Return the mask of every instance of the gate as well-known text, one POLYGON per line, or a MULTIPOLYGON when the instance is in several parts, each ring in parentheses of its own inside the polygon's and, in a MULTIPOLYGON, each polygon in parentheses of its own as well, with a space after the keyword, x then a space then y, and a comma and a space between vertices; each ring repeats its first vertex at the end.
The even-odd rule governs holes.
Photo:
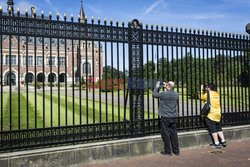
POLYGON ((143 136, 159 133, 158 101, 151 96, 155 83, 159 80, 168 81, 173 80, 176 84, 176 90, 180 96, 178 107, 178 131, 186 131, 204 128, 200 114, 201 102, 197 97, 201 85, 211 82, 217 84, 220 95, 224 126, 244 125, 250 123, 250 84, 250 44, 249 35, 240 35, 236 34, 168 27, 144 26, 137 20, 128 23, 128 25, 104 21, 102 25, 99 18, 96 24, 92 18, 89 24, 87 18, 84 23, 79 20, 75 22, 72 16, 69 21, 65 15, 64 20, 60 20, 59 16, 53 21, 51 14, 47 17, 19 13, 4 13, 1 9, 0 14, 0 52, 1 56, 0 65, 1 76, 0 111, 0 150, 4 151, 53 145, 72 144, 92 141, 143 136), (8 72, 16 76, 15 84, 5 84, 5 76, 8 72), (29 83, 24 79, 29 78, 29 83))

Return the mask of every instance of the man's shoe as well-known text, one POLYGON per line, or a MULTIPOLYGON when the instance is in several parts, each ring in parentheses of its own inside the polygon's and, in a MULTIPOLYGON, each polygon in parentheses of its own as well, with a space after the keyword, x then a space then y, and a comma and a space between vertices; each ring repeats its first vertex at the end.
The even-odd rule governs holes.
POLYGON ((159 152, 163 155, 173 156, 172 155, 171 153, 164 152, 166 151, 163 151, 159 152))
POLYGON ((227 145, 226 141, 222 142, 221 141, 221 145, 224 147, 227 147, 227 145))
POLYGON ((179 153, 173 153, 177 156, 179 156, 181 154, 179 153))

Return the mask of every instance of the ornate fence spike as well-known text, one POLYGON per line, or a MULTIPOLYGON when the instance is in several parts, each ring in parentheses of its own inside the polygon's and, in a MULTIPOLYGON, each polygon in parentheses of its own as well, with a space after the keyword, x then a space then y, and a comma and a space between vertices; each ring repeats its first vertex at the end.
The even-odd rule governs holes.
POLYGON ((60 19, 60 15, 58 11, 56 14, 57 21, 58 20, 60 19))
POLYGON ((25 14, 27 18, 28 15, 28 9, 25 9, 25 14))

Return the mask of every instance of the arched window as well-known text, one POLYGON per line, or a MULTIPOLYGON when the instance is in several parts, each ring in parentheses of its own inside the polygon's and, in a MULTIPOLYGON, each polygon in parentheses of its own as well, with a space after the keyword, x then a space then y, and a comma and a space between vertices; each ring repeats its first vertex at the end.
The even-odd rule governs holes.
POLYGON ((48 82, 55 82, 56 80, 56 74, 52 73, 51 72, 48 76, 48 82))
POLYGON ((66 76, 66 74, 65 73, 61 73, 59 76, 59 82, 65 82, 66 76))
POLYGON ((34 75, 31 73, 27 73, 25 76, 25 83, 32 83, 34 80, 34 75))
POLYGON ((37 76, 37 82, 44 82, 45 80, 45 75, 43 73, 39 73, 37 76))
POLYGON ((91 73, 91 64, 89 62, 85 62, 83 65, 83 74, 85 74, 86 76, 86 74, 90 75, 91 73))
POLYGON ((16 75, 12 72, 8 72, 7 74, 6 72, 5 79, 5 85, 16 85, 16 75))

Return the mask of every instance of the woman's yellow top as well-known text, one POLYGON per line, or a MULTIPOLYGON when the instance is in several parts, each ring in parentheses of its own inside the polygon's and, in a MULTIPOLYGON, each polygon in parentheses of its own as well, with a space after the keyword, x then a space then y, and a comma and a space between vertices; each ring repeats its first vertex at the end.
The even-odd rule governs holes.
MULTIPOLYGON (((214 91, 210 91, 209 93, 210 95, 210 111, 207 116, 210 120, 217 122, 220 122, 221 118, 221 114, 220 101, 220 96, 218 92, 214 91)), ((200 99, 203 101, 207 101, 207 93, 203 94, 202 92, 200 99)))

